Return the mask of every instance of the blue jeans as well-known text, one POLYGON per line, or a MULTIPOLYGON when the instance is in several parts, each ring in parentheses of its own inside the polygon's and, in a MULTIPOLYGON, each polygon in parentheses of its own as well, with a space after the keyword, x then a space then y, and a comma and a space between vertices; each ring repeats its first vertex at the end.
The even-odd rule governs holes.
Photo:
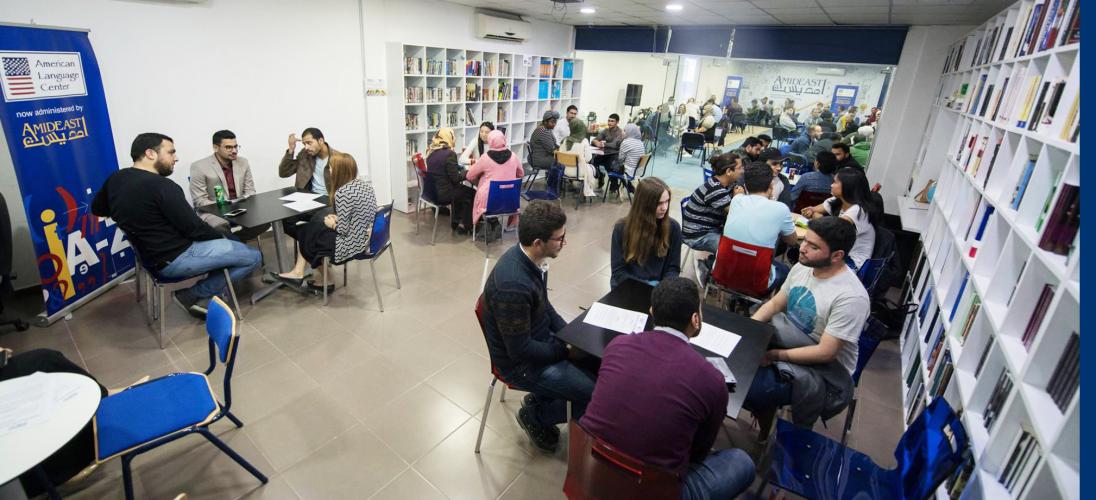
POLYGON ((187 278, 205 273, 209 275, 190 288, 190 294, 199 299, 207 299, 224 292, 226 285, 225 278, 221 270, 227 268, 233 281, 237 281, 247 276, 260 264, 262 256, 259 250, 232 239, 222 238, 195 242, 158 273, 167 278, 187 278))
POLYGON ((592 396, 595 376, 565 360, 553 364, 539 367, 521 366, 502 374, 505 381, 536 396, 536 403, 530 409, 538 423, 545 427, 557 425, 566 422, 566 401, 572 401, 572 418, 577 419, 583 415, 592 396))
POLYGON ((727 449, 714 452, 706 457, 703 462, 692 464, 682 481, 682 500, 703 499, 729 499, 734 498, 749 487, 755 479, 755 469, 754 462, 747 453, 739 449, 727 449))
POLYGON ((772 281, 770 286, 770 290, 779 290, 786 279, 790 271, 789 267, 784 263, 780 261, 774 260, 772 264, 772 281))
POLYGON ((779 408, 791 404, 792 398, 792 384, 790 380, 784 380, 775 365, 771 365, 759 368, 749 389, 743 406, 752 413, 756 415, 766 415, 774 412, 779 408))
POLYGON ((684 240, 685 244, 694 250, 705 251, 714 255, 717 252, 722 233, 718 232, 711 232, 693 239, 684 240))

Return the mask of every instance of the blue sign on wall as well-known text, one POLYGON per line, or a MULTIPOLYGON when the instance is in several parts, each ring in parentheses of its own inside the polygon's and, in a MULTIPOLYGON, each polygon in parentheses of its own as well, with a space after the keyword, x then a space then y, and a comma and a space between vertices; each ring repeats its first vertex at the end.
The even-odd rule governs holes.
POLYGON ((838 113, 838 108, 841 107, 846 109, 855 104, 858 93, 858 86, 844 85, 834 85, 833 98, 831 103, 830 110, 834 114, 838 113))
POLYGON ((740 97, 743 80, 743 78, 739 76, 728 76, 722 101, 722 106, 725 107, 729 105, 732 98, 736 98, 740 97))

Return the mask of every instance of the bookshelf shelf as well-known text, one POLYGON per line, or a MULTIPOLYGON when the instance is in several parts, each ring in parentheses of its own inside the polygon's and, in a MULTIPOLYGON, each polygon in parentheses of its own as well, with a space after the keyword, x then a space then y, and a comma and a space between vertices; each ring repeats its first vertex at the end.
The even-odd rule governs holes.
POLYGON ((932 397, 943 397, 961 413, 973 446, 965 481, 947 481, 937 492, 937 498, 1075 498, 1079 498, 1079 360, 1080 308, 1079 233, 1080 145, 1077 141, 1080 59, 1073 14, 1080 0, 1020 0, 956 42, 951 48, 932 104, 932 112, 909 190, 918 190, 930 180, 936 182, 935 194, 922 223, 921 241, 906 287, 906 300, 919 304, 917 312, 908 318, 902 336, 903 409, 910 415, 932 397))
POLYGON ((424 151, 432 137, 441 126, 453 128, 458 152, 478 133, 479 124, 488 121, 505 128, 511 148, 520 158, 525 158, 524 146, 543 113, 550 109, 562 112, 569 104, 580 105, 583 61, 577 59, 392 43, 385 48, 389 75, 403 75, 389 80, 389 96, 403 95, 403 99, 388 98, 389 131, 403 131, 390 134, 389 159, 393 165, 404 165, 403 169, 395 168, 390 180, 395 209, 406 212, 412 208, 417 184, 410 160, 414 153, 424 151), (526 57, 531 64, 525 66, 526 57))

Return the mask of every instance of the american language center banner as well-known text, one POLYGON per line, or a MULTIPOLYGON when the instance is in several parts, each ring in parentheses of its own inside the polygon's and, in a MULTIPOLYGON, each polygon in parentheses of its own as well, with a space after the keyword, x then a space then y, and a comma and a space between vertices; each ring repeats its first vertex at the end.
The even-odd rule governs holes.
POLYGON ((0 25, 0 76, 1 81, 0 119, 11 155, 37 259, 48 320, 75 307, 134 268, 134 256, 124 235, 110 220, 101 220, 90 212, 92 199, 109 175, 119 168, 99 69, 86 31, 0 25))

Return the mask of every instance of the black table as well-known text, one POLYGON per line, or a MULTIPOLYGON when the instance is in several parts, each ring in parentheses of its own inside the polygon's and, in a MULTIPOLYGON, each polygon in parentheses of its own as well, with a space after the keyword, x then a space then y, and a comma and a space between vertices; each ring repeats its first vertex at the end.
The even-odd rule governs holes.
MULTIPOLYGON (((291 186, 257 194, 222 205, 212 204, 196 208, 199 213, 207 213, 221 217, 243 227, 250 228, 270 224, 274 232, 275 248, 278 272, 285 272, 287 268, 283 253, 285 236, 283 221, 304 214, 310 213, 315 210, 301 212, 285 207, 286 201, 279 199, 285 196, 297 192, 296 188, 291 186), (225 213, 241 208, 247 210, 243 214, 233 217, 224 217, 225 213)), ((251 303, 254 304, 282 285, 280 281, 271 285, 252 294, 251 303)), ((321 204, 323 199, 317 199, 321 204)))
MULTIPOLYGON (((736 419, 765 352, 775 331, 773 326, 703 303, 702 312, 704 322, 737 334, 742 338, 725 362, 736 380, 736 389, 730 393, 727 408, 727 416, 736 419)), ((605 346, 615 337, 623 334, 583 322, 587 313, 583 312, 557 333, 556 337, 581 350, 599 358, 603 356, 605 346)), ((598 302, 630 310, 649 314, 652 286, 633 280, 628 280, 604 296, 598 302)), ((693 344, 696 351, 707 358, 719 356, 693 344)), ((652 321, 649 316, 644 330, 652 329, 652 321)))

